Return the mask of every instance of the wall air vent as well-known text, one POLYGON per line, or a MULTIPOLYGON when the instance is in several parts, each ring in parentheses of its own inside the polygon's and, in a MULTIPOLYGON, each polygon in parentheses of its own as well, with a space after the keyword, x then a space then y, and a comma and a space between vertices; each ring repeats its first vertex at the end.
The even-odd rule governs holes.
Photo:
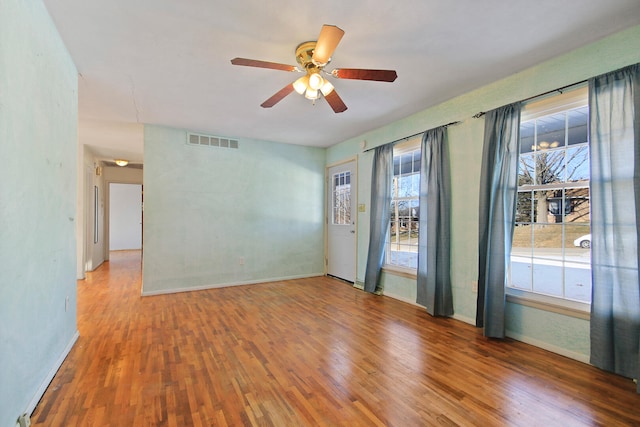
POLYGON ((187 141, 188 145, 203 146, 213 147, 226 148, 238 149, 238 140, 215 136, 201 134, 191 133, 187 133, 187 141))

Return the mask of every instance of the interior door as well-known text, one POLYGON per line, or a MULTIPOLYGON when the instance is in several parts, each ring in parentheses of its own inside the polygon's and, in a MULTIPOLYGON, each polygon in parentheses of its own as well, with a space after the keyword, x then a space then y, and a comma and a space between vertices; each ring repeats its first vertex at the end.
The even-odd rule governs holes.
POLYGON ((327 218, 327 274, 349 281, 354 283, 356 272, 356 203, 356 177, 355 160, 330 167, 327 172, 328 183, 327 218))

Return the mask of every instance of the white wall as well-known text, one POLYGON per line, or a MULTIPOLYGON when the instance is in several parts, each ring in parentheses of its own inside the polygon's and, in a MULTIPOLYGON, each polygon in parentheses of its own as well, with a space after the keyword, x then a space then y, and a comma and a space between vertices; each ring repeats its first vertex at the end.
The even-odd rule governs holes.
POLYGON ((145 126, 143 291, 148 294, 320 275, 324 272, 324 189, 325 149, 244 139, 239 140, 239 149, 187 145, 187 131, 156 126, 145 126))
POLYGON ((111 251, 116 250, 126 250, 141 249, 142 245, 142 186, 135 184, 127 184, 111 183, 109 186, 109 248, 111 251))
POLYGON ((78 159, 77 152, 77 71, 41 0, 1 0, 0 5, 0 157, 3 161, 0 176, 0 426, 13 426, 22 413, 31 412, 76 339, 76 224, 78 220, 76 208, 78 159))

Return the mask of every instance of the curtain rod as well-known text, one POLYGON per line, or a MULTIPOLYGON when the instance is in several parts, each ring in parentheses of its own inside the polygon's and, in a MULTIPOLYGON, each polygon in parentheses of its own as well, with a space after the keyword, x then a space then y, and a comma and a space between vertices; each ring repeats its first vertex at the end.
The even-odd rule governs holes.
MULTIPOLYGON (((537 95, 526 98, 518 102, 525 102, 551 94, 555 92, 560 92, 561 95, 564 90, 577 86, 581 85, 589 81, 587 80, 584 80, 574 83, 551 90, 545 92, 537 95)), ((475 118, 479 118, 486 114, 486 112, 482 111, 471 117, 475 118)))
MULTIPOLYGON (((407 140, 422 134, 426 132, 428 130, 425 130, 402 138, 392 141, 388 143, 387 144, 393 144, 397 143, 401 141, 407 140)), ((456 121, 443 125, 438 127, 446 127, 459 124, 462 121, 456 121)), ((363 150, 363 152, 367 152, 375 149, 378 146, 363 150)))

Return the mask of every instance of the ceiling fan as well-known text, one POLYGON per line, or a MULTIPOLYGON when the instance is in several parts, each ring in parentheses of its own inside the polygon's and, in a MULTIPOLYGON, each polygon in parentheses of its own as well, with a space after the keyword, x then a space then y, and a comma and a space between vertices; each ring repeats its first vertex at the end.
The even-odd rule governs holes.
POLYGON ((349 68, 335 69, 329 72, 324 69, 329 63, 333 53, 344 34, 344 30, 332 25, 323 25, 317 41, 310 41, 299 44, 295 51, 296 61, 302 68, 295 66, 265 61, 242 58, 235 58, 230 61, 234 65, 248 66, 294 72, 305 72, 304 76, 283 88, 261 104, 262 108, 270 108, 294 91, 314 101, 323 96, 336 114, 345 111, 347 107, 335 90, 333 86, 322 74, 328 75, 341 79, 370 80, 374 81, 393 82, 397 77, 396 71, 390 70, 357 69, 349 68))

